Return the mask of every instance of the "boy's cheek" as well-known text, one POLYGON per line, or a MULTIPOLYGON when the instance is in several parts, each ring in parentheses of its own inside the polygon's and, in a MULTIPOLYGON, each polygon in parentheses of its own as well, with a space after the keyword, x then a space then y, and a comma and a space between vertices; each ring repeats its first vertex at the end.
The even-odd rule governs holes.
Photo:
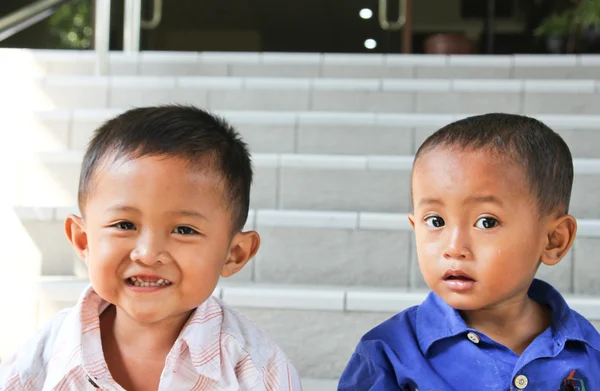
POLYGON ((439 241, 433 240, 424 240, 417 244, 417 249, 419 256, 429 259, 433 258, 437 259, 443 250, 442 245, 439 241))
POLYGON ((423 248, 427 247, 430 251, 437 248, 441 245, 440 239, 440 235, 433 235, 432 232, 422 225, 416 225, 414 228, 414 232, 417 248, 423 248))

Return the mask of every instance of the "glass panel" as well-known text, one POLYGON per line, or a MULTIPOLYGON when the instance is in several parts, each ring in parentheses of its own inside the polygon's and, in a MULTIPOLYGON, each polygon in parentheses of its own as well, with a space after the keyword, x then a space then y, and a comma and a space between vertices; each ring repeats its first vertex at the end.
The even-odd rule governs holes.
MULTIPOLYGON (((377 16, 378 0, 302 0, 296 1, 266 0, 212 0, 190 1, 169 0, 164 2, 163 19, 160 26, 155 30, 143 32, 142 43, 144 48, 154 50, 191 50, 195 51, 212 50, 283 52, 335 52, 358 53, 381 52, 399 52, 400 32, 385 33, 379 26, 377 16)), ((397 0, 390 0, 390 19, 397 19, 398 11, 397 0)), ((149 18, 152 0, 147 0, 144 5, 144 12, 149 18)))

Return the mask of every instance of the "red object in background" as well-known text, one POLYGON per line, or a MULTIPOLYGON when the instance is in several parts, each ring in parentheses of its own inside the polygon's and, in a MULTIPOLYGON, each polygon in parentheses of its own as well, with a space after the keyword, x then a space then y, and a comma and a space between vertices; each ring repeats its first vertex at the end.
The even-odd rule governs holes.
POLYGON ((425 54, 476 54, 476 45, 472 40, 461 34, 437 34, 427 38, 425 42, 425 54))

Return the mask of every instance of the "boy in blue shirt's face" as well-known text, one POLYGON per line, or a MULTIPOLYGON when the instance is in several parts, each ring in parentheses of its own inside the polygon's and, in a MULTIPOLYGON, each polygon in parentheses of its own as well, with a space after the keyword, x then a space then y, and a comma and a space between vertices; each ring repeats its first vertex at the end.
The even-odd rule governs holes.
POLYGON ((446 126, 427 139, 417 153, 413 167, 412 194, 414 209, 409 218, 415 232, 419 265, 426 282, 433 292, 422 305, 402 312, 365 335, 359 344, 340 381, 339 390, 538 390, 542 391, 567 390, 574 383, 585 385, 586 391, 600 390, 600 336, 590 323, 569 308, 560 294, 547 284, 533 279, 541 263, 556 265, 568 251, 575 237, 576 221, 568 212, 573 176, 572 158, 568 147, 558 135, 537 120, 521 116, 504 114, 489 114, 465 119, 446 126))

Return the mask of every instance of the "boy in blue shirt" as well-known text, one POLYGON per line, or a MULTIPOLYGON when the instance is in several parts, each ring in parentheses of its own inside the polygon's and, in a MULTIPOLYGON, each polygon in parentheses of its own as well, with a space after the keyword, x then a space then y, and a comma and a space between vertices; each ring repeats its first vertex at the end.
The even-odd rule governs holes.
POLYGON ((568 212, 573 176, 573 165, 570 151, 561 137, 539 121, 523 116, 504 114, 488 114, 464 119, 443 127, 427 139, 417 152, 413 168, 412 195, 414 211, 408 216, 415 232, 417 252, 421 271, 432 292, 421 305, 405 310, 370 331, 361 339, 340 380, 338 390, 401 390, 440 391, 529 390, 544 391, 577 390, 600 391, 600 335, 588 321, 569 307, 559 292, 546 283, 534 278, 540 264, 556 265, 571 248, 576 232, 576 221, 568 212))

